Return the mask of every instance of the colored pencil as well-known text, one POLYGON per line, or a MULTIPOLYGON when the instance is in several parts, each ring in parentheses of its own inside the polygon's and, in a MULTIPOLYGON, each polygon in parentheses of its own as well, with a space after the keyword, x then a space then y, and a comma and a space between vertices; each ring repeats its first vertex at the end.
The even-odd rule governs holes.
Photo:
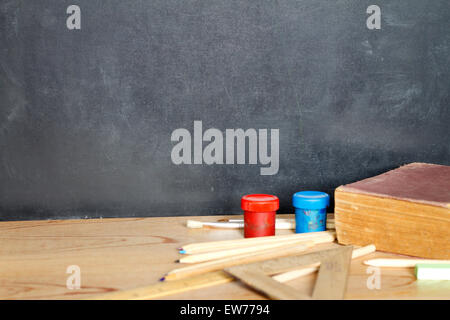
MULTIPOLYGON (((115 300, 134 299, 138 300, 159 298, 173 294, 180 293, 227 283, 234 281, 234 278, 223 271, 213 271, 173 281, 166 281, 144 287, 116 292, 96 296, 92 299, 101 300, 115 300)), ((317 271, 318 267, 303 266, 296 270, 290 271, 273 276, 274 279, 280 282, 284 282, 295 279, 295 278, 307 275, 317 271), (296 272, 296 271, 304 270, 301 272, 296 272)), ((367 254, 371 253, 376 248, 372 245, 356 249, 355 248, 351 258, 356 258, 356 252, 367 254)))
POLYGON ((269 249, 256 252, 258 253, 244 254, 205 262, 181 268, 175 269, 166 274, 160 281, 163 281, 179 279, 213 271, 220 270, 231 266, 265 260, 285 256, 298 254, 310 248, 314 245, 313 241, 299 244, 293 246, 282 248, 269 249))

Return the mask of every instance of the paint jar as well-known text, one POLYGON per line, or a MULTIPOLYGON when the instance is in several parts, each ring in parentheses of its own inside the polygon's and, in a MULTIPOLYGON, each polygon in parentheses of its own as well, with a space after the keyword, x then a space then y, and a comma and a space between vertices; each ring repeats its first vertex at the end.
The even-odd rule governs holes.
POLYGON ((241 207, 244 211, 244 237, 246 238, 267 236, 271 236, 275 235, 275 228, 276 212, 279 208, 279 200, 276 196, 263 194, 244 195, 241 200, 241 207))
POLYGON ((326 209, 329 205, 329 196, 327 193, 316 191, 302 191, 294 194, 293 197, 293 205, 295 208, 296 233, 317 232, 322 231, 326 231, 326 209))

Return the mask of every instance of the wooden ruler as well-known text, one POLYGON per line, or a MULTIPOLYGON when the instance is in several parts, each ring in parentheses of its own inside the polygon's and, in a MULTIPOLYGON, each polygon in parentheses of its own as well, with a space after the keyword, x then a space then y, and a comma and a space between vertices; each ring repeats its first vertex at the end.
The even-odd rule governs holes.
POLYGON ((344 297, 347 285, 347 281, 350 268, 351 259, 353 248, 352 246, 347 246, 345 247, 338 248, 330 252, 328 257, 322 259, 312 296, 313 299, 343 299, 344 297))
POLYGON ((352 246, 347 246, 334 249, 326 250, 298 256, 291 256, 243 265, 240 265, 227 268, 223 270, 251 287, 273 299, 286 299, 290 300, 299 299, 312 299, 310 297, 300 293, 292 287, 281 283, 271 278, 269 275, 284 272, 300 266, 310 265, 314 263, 320 262, 320 266, 318 275, 312 297, 314 299, 343 299, 345 293, 350 264, 352 253, 352 246))

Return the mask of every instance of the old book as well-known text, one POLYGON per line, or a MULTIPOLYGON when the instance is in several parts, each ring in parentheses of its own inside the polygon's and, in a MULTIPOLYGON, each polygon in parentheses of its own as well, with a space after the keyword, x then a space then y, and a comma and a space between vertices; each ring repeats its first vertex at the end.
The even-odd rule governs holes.
POLYGON ((378 250, 426 258, 445 259, 450 259, 450 166, 421 163, 412 163, 377 176, 339 187, 335 190, 335 224, 338 242, 342 244, 365 245, 374 243, 378 250))

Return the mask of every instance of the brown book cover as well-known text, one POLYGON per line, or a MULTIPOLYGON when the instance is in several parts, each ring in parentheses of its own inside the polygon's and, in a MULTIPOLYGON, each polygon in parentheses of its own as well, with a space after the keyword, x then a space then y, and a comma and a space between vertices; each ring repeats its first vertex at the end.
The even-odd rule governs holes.
POLYGON ((389 171, 380 175, 339 187, 343 191, 366 194, 377 196, 422 203, 450 208, 450 166, 439 165, 423 163, 411 163, 394 170, 389 171))
POLYGON ((429 258, 450 258, 450 166, 421 163, 411 163, 377 176, 366 179, 337 188, 335 194, 335 219, 338 242, 345 244, 364 245, 373 242, 379 250, 429 258))

